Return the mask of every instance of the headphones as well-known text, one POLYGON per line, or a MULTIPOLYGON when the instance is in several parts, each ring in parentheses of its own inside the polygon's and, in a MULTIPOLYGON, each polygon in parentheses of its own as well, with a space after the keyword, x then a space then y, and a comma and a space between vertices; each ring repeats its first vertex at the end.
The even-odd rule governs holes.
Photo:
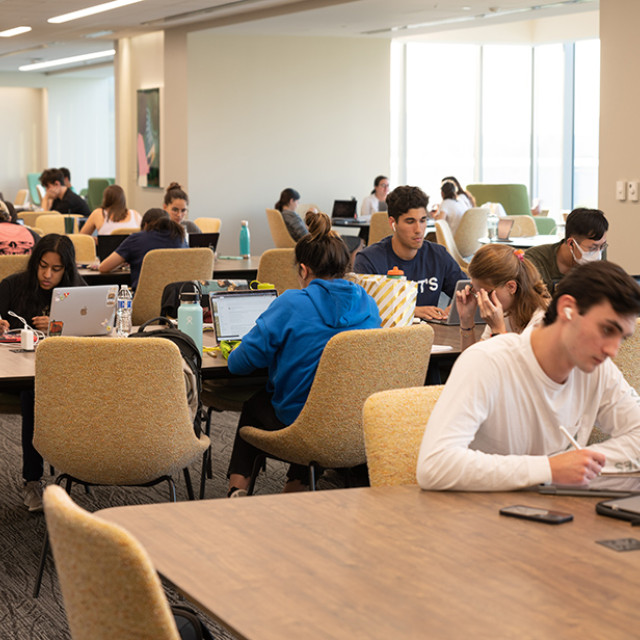
POLYGON ((564 310, 564 312, 567 319, 570 320, 572 319, 572 310, 568 308, 564 310))

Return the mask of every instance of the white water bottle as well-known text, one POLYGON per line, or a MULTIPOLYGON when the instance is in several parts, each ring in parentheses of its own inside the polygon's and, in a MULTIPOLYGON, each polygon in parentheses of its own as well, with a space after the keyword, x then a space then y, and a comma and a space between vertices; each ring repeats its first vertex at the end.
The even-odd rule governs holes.
POLYGON ((118 296, 117 303, 116 330, 117 337, 126 337, 131 333, 132 325, 132 295, 128 285, 121 285, 118 296))

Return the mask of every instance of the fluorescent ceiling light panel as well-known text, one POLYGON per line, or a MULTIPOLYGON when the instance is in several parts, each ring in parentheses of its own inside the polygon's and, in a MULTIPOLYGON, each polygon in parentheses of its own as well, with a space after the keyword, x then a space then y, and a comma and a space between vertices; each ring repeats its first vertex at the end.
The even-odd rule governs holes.
POLYGON ((25 65, 19 67, 19 71, 30 71, 65 65, 108 57, 115 55, 115 49, 111 49, 105 51, 86 54, 42 62, 25 65))
POLYGON ((113 0, 113 1, 97 5, 76 11, 50 18, 46 21, 50 23, 58 24, 82 18, 115 9, 142 1, 143 0, 113 0))
POLYGON ((11 37, 25 33, 26 33, 32 30, 32 28, 28 26, 21 26, 5 30, 0 32, 0 37, 11 37))

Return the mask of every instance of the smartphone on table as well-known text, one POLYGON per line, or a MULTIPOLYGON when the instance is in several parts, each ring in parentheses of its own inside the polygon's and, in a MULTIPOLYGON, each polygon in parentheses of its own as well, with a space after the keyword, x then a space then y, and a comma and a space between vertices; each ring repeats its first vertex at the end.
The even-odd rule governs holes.
POLYGON ((542 522, 550 524, 559 524, 573 520, 573 515, 571 514, 541 508, 522 505, 514 505, 500 509, 499 513, 502 515, 542 522))

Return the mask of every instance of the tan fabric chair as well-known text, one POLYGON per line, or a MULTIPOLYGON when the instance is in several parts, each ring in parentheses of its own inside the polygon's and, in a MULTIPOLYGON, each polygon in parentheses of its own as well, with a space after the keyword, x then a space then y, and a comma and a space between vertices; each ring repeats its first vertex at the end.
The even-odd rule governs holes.
POLYGON ((636 327, 633 335, 622 343, 617 355, 613 361, 623 374, 627 382, 640 394, 640 318, 636 322, 636 327))
POLYGON ((1 281, 11 274, 27 270, 26 269, 30 255, 0 255, 0 281, 1 281))
POLYGON ((301 287, 298 279, 297 270, 295 263, 294 249, 291 248, 287 249, 271 249, 264 252, 261 256, 257 273, 257 281, 274 284, 279 294, 288 289, 300 289, 301 287))
POLYGON ((130 235, 130 234, 139 232, 141 230, 140 227, 129 227, 127 228, 117 228, 111 231, 110 235, 130 235))
POLYGON ((93 263, 96 259, 96 244, 93 237, 85 234, 76 233, 72 234, 68 234, 68 236, 73 243, 76 255, 76 263, 93 263))
POLYGON ((436 220, 435 225, 437 242, 445 247, 450 254, 456 261, 462 270, 468 273, 468 268, 469 264, 463 257, 458 249, 450 228, 446 220, 436 220))
POLYGON ((15 207, 20 207, 25 205, 27 201, 28 195, 28 189, 20 189, 16 195, 13 203, 15 207))
POLYGON ((36 221, 37 227, 41 229, 45 235, 52 233, 64 235, 65 233, 65 217, 60 214, 45 214, 39 216, 36 221))
POLYGON ((472 256, 480 248, 481 244, 477 239, 487 236, 487 217, 489 213, 489 209, 477 208, 471 208, 464 213, 454 236, 455 243, 461 255, 465 258, 472 256))
POLYGON ((266 215, 272 238, 276 248, 295 248, 296 243, 289 233, 282 217, 281 212, 275 209, 266 209, 266 215))
MULTIPOLYGON (((176 345, 162 338, 147 338, 143 340, 60 337, 43 341, 38 347, 35 369, 35 424, 33 442, 35 448, 60 474, 56 480, 58 484, 65 480, 68 492, 74 482, 99 485, 140 485, 166 481, 169 485, 171 498, 175 501, 174 474, 183 471, 189 495, 193 497, 188 466, 201 457, 209 446, 209 439, 203 435, 197 439, 190 418, 180 352, 176 345), (61 379, 65 381, 63 394, 60 385, 61 379), (98 387, 86 381, 99 381, 98 387)), ((45 539, 34 597, 38 593, 46 555, 45 539)))
POLYGON ((37 227, 36 222, 38 218, 44 215, 56 215, 60 216, 59 212, 47 211, 36 211, 34 212, 28 211, 17 212, 17 217, 22 220, 23 220, 24 224, 30 227, 37 227))
POLYGON ((145 550, 126 530, 89 513, 77 506, 60 486, 47 487, 43 499, 46 521, 71 634, 74 640, 131 640, 141 638, 153 638, 157 640, 180 640, 179 634, 161 583, 145 550))
POLYGON ((440 396, 443 386, 437 385, 382 391, 372 395, 365 401, 363 424, 368 467, 371 486, 393 486, 411 484, 416 484, 416 470, 418 454, 426 425, 432 410, 440 396))
MULTIPOLYGON (((241 437, 269 455, 289 462, 310 466, 310 489, 315 490, 315 475, 318 466, 329 468, 350 468, 366 462, 362 421, 364 401, 372 394, 380 390, 424 385, 434 334, 432 328, 426 325, 398 328, 347 331, 332 337, 324 350, 308 398, 302 411, 293 424, 281 430, 272 432, 248 426, 239 429, 241 437)), ((250 489, 251 493, 260 464, 255 464, 250 489)))
POLYGON ((537 229, 535 220, 532 216, 526 215, 513 215, 508 218, 514 220, 514 224, 511 230, 510 236, 515 237, 532 236, 537 235, 537 229))
POLYGON ((175 282, 190 280, 208 280, 212 278, 213 272, 213 252, 208 248, 194 248, 190 249, 155 249, 145 255, 142 266, 138 283, 132 303, 132 321, 134 325, 140 325, 148 320, 160 315, 162 293, 166 285, 175 282))
POLYGON ((371 217, 370 221, 368 245, 371 246, 386 237, 393 234, 392 228, 389 223, 389 217, 387 212, 374 212, 371 217))
POLYGON ((199 217, 194 220, 194 224, 204 233, 219 233, 221 225, 221 219, 219 218, 199 217))

